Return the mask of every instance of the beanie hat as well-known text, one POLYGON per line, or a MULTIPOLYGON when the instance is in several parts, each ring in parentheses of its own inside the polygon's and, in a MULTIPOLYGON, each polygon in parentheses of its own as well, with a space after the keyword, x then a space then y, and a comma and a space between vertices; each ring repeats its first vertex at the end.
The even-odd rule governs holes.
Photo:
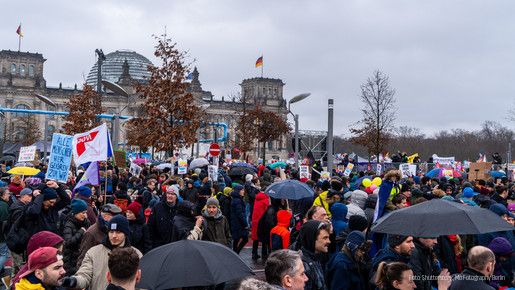
POLYGON ((345 246, 347 246, 347 248, 353 252, 355 252, 356 249, 363 244, 365 240, 365 236, 362 232, 358 231, 352 231, 347 237, 345 241, 345 246))
POLYGON ((26 188, 22 189, 20 193, 20 197, 26 195, 32 195, 32 190, 29 188, 26 188))
POLYGON ((334 180, 333 179, 330 183, 331 187, 333 190, 338 192, 342 190, 343 189, 343 185, 340 181, 334 180))
POLYGON ((57 193, 55 189, 48 187, 47 187, 42 190, 42 194, 44 195, 44 201, 53 199, 57 199, 57 193))
POLYGON ((409 236, 397 235, 393 234, 389 234, 387 239, 388 241, 389 246, 392 248, 394 248, 399 245, 403 243, 409 236))
POLYGON ((141 204, 136 201, 133 201, 128 207, 127 205, 127 210, 131 211, 136 217, 138 217, 140 213, 142 206, 141 204))
POLYGON ((71 210, 73 214, 77 214, 83 212, 87 210, 87 206, 86 202, 80 199, 73 199, 71 202, 71 210))
POLYGON ((77 189, 77 194, 84 197, 89 198, 91 197, 92 193, 92 192, 90 188, 85 186, 82 186, 77 189))
POLYGON ((251 174, 246 174, 245 177, 246 182, 248 182, 252 181, 253 177, 253 175, 251 174))
POLYGON ((215 205, 217 207, 219 207, 219 202, 216 198, 212 197, 211 197, 207 200, 206 205, 206 206, 215 205))
POLYGON ((179 203, 183 201, 183 200, 180 194, 180 190, 178 185, 174 184, 174 185, 169 186, 166 191, 167 193, 171 193, 176 195, 177 199, 177 200, 179 203))
POLYGON ((348 226, 351 231, 364 231, 368 226, 368 220, 364 217, 360 215, 352 215, 354 216, 350 216, 348 224, 348 226))
POLYGON ((116 215, 109 221, 108 226, 108 230, 111 231, 118 231, 122 232, 127 236, 125 237, 129 237, 130 233, 129 223, 126 217, 122 215, 116 215))
POLYGON ((499 256, 507 256, 512 254, 513 253, 513 249, 511 244, 506 238, 502 237, 498 237, 494 239, 493 239, 488 246, 489 249, 495 254, 499 256))

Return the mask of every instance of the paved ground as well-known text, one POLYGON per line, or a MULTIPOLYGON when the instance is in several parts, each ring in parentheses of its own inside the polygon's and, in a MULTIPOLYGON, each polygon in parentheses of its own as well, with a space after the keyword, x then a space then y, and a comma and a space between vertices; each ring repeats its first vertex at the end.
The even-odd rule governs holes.
MULTIPOLYGON (((261 280, 265 280, 264 267, 264 262, 260 259, 256 261, 252 261, 252 251, 251 240, 244 249, 240 252, 240 256, 244 261, 254 272, 257 275, 254 277, 261 280)), ((240 281, 232 281, 229 283, 227 283, 225 288, 226 290, 233 289, 237 289, 240 281)), ((260 250, 257 252, 260 253, 260 250)))

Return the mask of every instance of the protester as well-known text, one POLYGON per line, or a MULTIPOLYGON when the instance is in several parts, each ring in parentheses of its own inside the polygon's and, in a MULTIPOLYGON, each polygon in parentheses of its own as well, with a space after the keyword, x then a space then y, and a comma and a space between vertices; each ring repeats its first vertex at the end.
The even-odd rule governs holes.
POLYGON ((496 262, 494 253, 488 248, 481 246, 476 246, 469 250, 467 261, 468 267, 463 272, 455 277, 454 278, 449 289, 452 290, 486 290, 495 289, 487 283, 494 272, 496 262))
POLYGON ((415 289, 414 276, 413 272, 407 264, 400 262, 395 262, 391 263, 381 262, 378 266, 378 274, 375 283, 378 287, 379 290, 384 290, 403 289, 401 290, 415 289))
POLYGON ((233 189, 229 187, 225 187, 222 192, 218 193, 216 197, 218 200, 220 205, 220 209, 222 213, 223 217, 224 215, 228 221, 230 220, 231 198, 230 193, 231 195, 232 190, 233 189))
POLYGON ((513 248, 509 241, 502 237, 498 237, 493 239, 487 247, 495 254, 495 266, 494 273, 491 280, 489 284, 493 287, 497 289, 502 286, 503 287, 513 287, 513 273, 512 268, 511 257, 513 254, 513 248))
POLYGON ((0 189, 0 269, 3 269, 6 262, 9 257, 9 251, 8 247, 6 243, 6 238, 5 225, 8 220, 9 214, 9 203, 11 195, 8 189, 2 186, 0 189))
POLYGON ((347 237, 344 245, 341 251, 332 256, 326 268, 327 270, 327 284, 331 290, 352 290, 350 289, 363 290, 368 289, 369 276, 369 268, 367 255, 369 249, 366 245, 371 243, 365 243, 365 235, 359 231, 352 231, 347 237))
POLYGON ((87 229, 90 225, 87 216, 87 203, 80 199, 73 199, 71 203, 71 212, 64 226, 63 233, 63 237, 65 241, 63 251, 63 256, 64 268, 69 275, 73 275, 77 269, 77 263, 80 253, 79 251, 82 238, 87 229))
POLYGON ((111 220, 113 216, 121 214, 121 209, 117 206, 113 204, 105 204, 101 209, 101 213, 98 215, 96 223, 90 226, 84 234, 80 246, 80 254, 77 260, 77 266, 80 266, 82 260, 89 249, 97 245, 101 244, 107 235, 108 230, 107 223, 111 220))
POLYGON ((172 231, 173 221, 176 214, 179 194, 173 187, 169 187, 160 202, 157 203, 154 207, 148 221, 148 225, 153 245, 153 248, 155 248, 168 243, 172 242, 172 231))
POLYGON ((81 199, 86 202, 87 206, 87 214, 89 222, 92 226, 97 220, 97 215, 94 210, 92 206, 91 206, 93 202, 91 196, 92 198, 92 191, 89 187, 85 186, 82 186, 77 189, 76 195, 77 193, 77 198, 81 199))
POLYGON ((317 290, 328 289, 325 280, 325 274, 322 266, 320 262, 320 254, 327 253, 330 242, 329 236, 330 234, 330 225, 319 221, 311 220, 302 225, 299 236, 303 239, 301 241, 302 259, 308 280, 305 286, 305 290, 317 290))
MULTIPOLYGON (((440 270, 439 263, 433 251, 433 247, 437 245, 437 238, 425 237, 427 238, 417 238, 413 239, 415 247, 410 257, 409 265, 413 271, 415 275, 419 277, 423 277, 438 276, 440 270)), ((429 279, 416 279, 415 282, 417 289, 432 290, 433 287, 432 282, 437 282, 429 279)))
POLYGON ((132 246, 136 248, 144 254, 152 249, 152 241, 150 237, 150 233, 143 214, 142 209, 142 205, 135 201, 130 203, 126 210, 125 214, 129 222, 131 242, 132 246))
POLYGON ((336 203, 331 206, 331 212, 332 216, 331 221, 333 227, 333 231, 336 236, 340 235, 340 234, 347 226, 347 213, 348 211, 347 206, 341 203, 336 203))
POLYGON ((203 225, 204 221, 202 216, 196 216, 196 205, 188 201, 184 201, 179 203, 177 207, 177 212, 175 216, 173 221, 172 234, 171 242, 173 242, 185 239, 192 240, 202 240, 203 229, 206 227, 203 225))
POLYGON ((139 268, 139 264, 140 258, 137 252, 132 248, 116 248, 109 254, 107 280, 109 284, 105 290, 132 290, 136 289, 136 283, 138 283, 141 278, 141 271, 139 268))
POLYGON ((365 192, 361 190, 356 190, 351 194, 350 198, 350 202, 347 206, 348 210, 347 215, 347 219, 354 215, 358 215, 362 216, 366 218, 365 212, 364 211, 368 194, 365 192))
POLYGON ((17 196, 20 195, 21 189, 22 191, 25 187, 25 184, 23 180, 20 176, 16 175, 15 175, 11 177, 11 181, 8 186, 8 190, 12 193, 17 196))
POLYGON ((265 266, 265 275, 267 283, 282 289, 301 290, 305 289, 305 284, 308 280, 305 271, 304 265, 302 261, 300 252, 284 249, 282 250, 278 250, 272 253, 271 254, 266 261, 265 266))
POLYGON ((20 276, 21 280, 15 284, 16 290, 37 290, 54 289, 62 285, 66 271, 64 270, 62 258, 57 249, 52 247, 43 247, 36 250, 29 256, 28 263, 28 270, 20 276))
POLYGON ((290 244, 290 235, 289 226, 291 222, 292 215, 291 211, 285 210, 279 210, 277 213, 277 225, 271 229, 270 236, 270 240, 271 252, 281 249, 287 249, 290 244))
POLYGON ((207 225, 203 232, 202 239, 205 240, 219 243, 232 248, 232 240, 230 228, 229 223, 227 219, 222 213, 220 209, 219 202, 216 198, 209 198, 206 203, 206 210, 203 212, 203 216, 207 224, 207 225))
MULTIPOLYGON (((267 210, 268 206, 270 205, 269 198, 266 194, 262 192, 258 192, 255 197, 252 214, 252 218, 251 239, 253 240, 252 251, 252 259, 256 260, 260 258, 258 254, 258 248, 260 240, 258 236, 258 229, 260 220, 267 210)), ((261 251, 263 259, 268 255, 268 247, 269 243, 266 241, 261 241, 262 246, 261 251)), ((251 191, 254 191, 255 187, 250 185, 251 188, 245 190, 251 191)))
POLYGON ((130 245, 130 232, 128 220, 123 215, 117 215, 109 221, 108 226, 109 231, 108 236, 100 245, 97 245, 88 250, 76 274, 65 278, 62 285, 64 287, 86 289, 84 288, 97 289, 106 289, 108 283, 107 279, 108 265, 108 261, 109 255, 114 248, 125 248, 130 247, 135 250, 139 257, 142 256, 141 252, 130 245))
MULTIPOLYGON (((48 231, 42 231, 35 234, 29 239, 26 251, 28 257, 36 250, 43 247, 53 247, 57 249, 59 253, 63 251, 63 238, 56 234, 48 231)), ((29 271, 29 264, 25 264, 21 266, 18 272, 12 280, 12 284, 14 285, 20 281, 22 275, 28 271, 29 271)), ((13 286, 13 290, 17 289, 13 286)))
POLYGON ((380 250, 375 256, 372 261, 372 266, 371 277, 373 282, 377 280, 373 277, 377 277, 378 266, 382 262, 390 263, 393 262, 401 262, 407 264, 409 263, 411 254, 415 248, 413 241, 413 237, 409 236, 395 235, 388 235, 387 239, 388 247, 380 250))
POLYGON ((233 239, 233 249, 238 255, 248 241, 248 226, 246 217, 245 212, 245 201, 243 200, 244 192, 244 187, 240 185, 235 185, 231 194, 232 199, 231 204, 231 232, 233 239))

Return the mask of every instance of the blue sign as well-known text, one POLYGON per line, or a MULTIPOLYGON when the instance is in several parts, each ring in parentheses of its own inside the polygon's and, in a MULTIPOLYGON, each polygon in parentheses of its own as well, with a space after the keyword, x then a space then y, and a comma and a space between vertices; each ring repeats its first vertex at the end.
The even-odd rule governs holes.
POLYGON ((72 158, 72 154, 73 150, 72 145, 73 136, 65 135, 64 134, 54 133, 52 138, 52 142, 50 154, 48 167, 46 175, 46 179, 56 180, 63 183, 67 182, 68 175, 72 158))

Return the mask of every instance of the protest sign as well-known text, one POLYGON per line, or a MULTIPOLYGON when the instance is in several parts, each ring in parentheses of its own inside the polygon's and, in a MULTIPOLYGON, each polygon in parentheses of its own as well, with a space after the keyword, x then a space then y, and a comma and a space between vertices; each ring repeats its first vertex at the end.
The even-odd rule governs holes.
POLYGON ((216 165, 209 165, 208 168, 208 172, 209 180, 216 182, 218 179, 218 166, 216 165))
POLYGON ((126 156, 126 152, 124 151, 117 151, 119 150, 115 151, 114 152, 115 163, 118 168, 125 168, 127 167, 126 156))
POLYGON ((52 142, 49 161, 47 173, 46 174, 46 178, 58 181, 63 183, 67 182, 68 175, 72 158, 73 151, 72 144, 73 136, 66 135, 57 133, 54 133, 52 137, 52 142))
POLYGON ((346 168, 343 174, 344 176, 348 177, 352 171, 353 167, 354 169, 354 165, 353 163, 349 163, 346 168))
POLYGON ((140 174, 142 169, 141 167, 134 163, 131 163, 129 171, 133 176, 139 177, 140 174))
POLYGON ((322 171, 321 174, 320 178, 323 180, 330 180, 330 176, 331 177, 329 172, 327 171, 322 171))
POLYGON ((455 161, 455 157, 440 157, 435 154, 432 155, 433 161, 433 163, 438 163, 441 165, 452 165, 455 161))
POLYGON ((484 180, 485 180, 490 177, 489 171, 491 170, 492 166, 492 162, 477 162, 473 163, 470 163, 470 166, 468 175, 468 179, 472 181, 477 179, 484 180))
POLYGON ((310 166, 300 166, 299 173, 300 179, 305 178, 309 179, 310 178, 309 167, 310 166))
POLYGON ((24 147, 21 147, 20 150, 18 161, 19 162, 26 162, 35 160, 36 146, 28 146, 24 147))
POLYGON ((339 172, 339 173, 344 171, 345 170, 345 166, 343 165, 337 165, 337 172, 339 172))
POLYGON ((178 162, 178 174, 187 174, 187 161, 183 159, 179 159, 178 162))
POLYGON ((401 172, 401 177, 404 178, 415 176, 416 176, 416 165, 407 163, 404 163, 399 165, 399 169, 401 172))
POLYGON ((382 172, 382 165, 378 163, 376 166, 376 175, 380 176, 382 172))

